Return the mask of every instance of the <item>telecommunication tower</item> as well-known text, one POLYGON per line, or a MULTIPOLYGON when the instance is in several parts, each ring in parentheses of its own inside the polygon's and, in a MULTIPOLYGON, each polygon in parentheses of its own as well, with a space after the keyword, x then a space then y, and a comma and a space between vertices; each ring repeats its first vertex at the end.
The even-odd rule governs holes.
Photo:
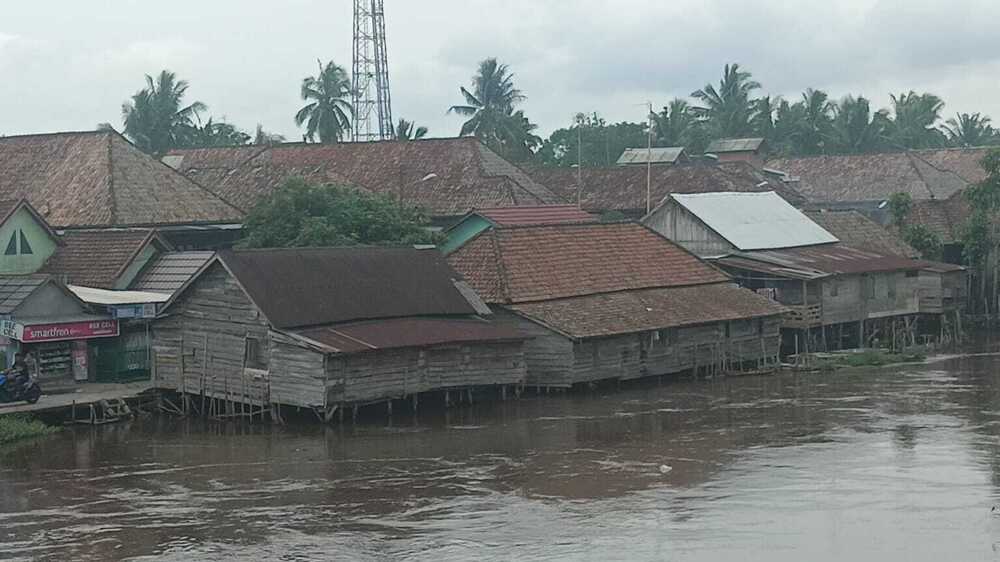
POLYGON ((352 73, 353 138, 354 142, 392 139, 394 135, 388 74, 383 0, 354 0, 353 75, 352 73))

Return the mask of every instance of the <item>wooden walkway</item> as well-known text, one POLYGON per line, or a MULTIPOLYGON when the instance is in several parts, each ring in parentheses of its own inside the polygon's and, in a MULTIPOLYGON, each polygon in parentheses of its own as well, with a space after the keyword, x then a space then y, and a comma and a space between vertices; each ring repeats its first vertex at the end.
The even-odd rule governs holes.
POLYGON ((82 412, 91 405, 102 401, 125 400, 137 398, 141 394, 153 389, 154 385, 148 381, 128 383, 88 383, 83 385, 75 392, 45 395, 35 404, 29 404, 22 402, 7 404, 0 404, 0 416, 15 413, 29 413, 33 414, 52 413, 67 409, 71 409, 75 406, 82 412))

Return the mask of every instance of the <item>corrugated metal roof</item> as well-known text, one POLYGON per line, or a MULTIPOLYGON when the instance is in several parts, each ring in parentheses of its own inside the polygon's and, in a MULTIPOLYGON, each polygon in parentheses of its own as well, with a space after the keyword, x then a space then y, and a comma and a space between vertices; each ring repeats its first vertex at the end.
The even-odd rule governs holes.
POLYGON ((36 290, 43 285, 51 281, 50 277, 42 275, 26 275, 24 276, 0 276, 0 314, 11 314, 36 290))
POLYGON ((837 238, 818 225, 774 192, 754 193, 725 192, 700 194, 672 194, 672 198, 737 248, 744 251, 798 247, 838 242, 837 238))
POLYGON ((617 161, 617 165, 625 165, 646 164, 647 161, 654 164, 661 163, 667 163, 671 164, 676 162, 684 155, 685 147, 654 147, 652 148, 626 148, 623 153, 617 161))
POLYGON ((706 149, 706 153, 719 153, 738 152, 755 151, 759 150, 761 146, 764 142, 764 138, 745 138, 741 139, 719 139, 711 142, 706 149))
POLYGON ((835 275, 922 270, 939 272, 962 271, 962 266, 922 260, 915 260, 896 255, 861 249, 840 244, 810 247, 760 251, 743 253, 718 259, 716 263, 728 268, 742 269, 798 279, 815 279, 835 275))
POLYGON ((428 346, 446 344, 505 341, 512 341, 526 339, 514 325, 497 323, 475 318, 414 318, 410 317, 340 324, 297 330, 292 333, 321 344, 338 353, 354 353, 384 349, 428 346))
POLYGON ((105 305, 122 305, 156 303, 162 303, 167 301, 170 295, 158 293, 135 291, 118 291, 72 285, 68 285, 69 289, 84 302, 92 304, 105 305))
POLYGON ((214 256, 214 252, 208 251, 184 251, 166 253, 159 256, 141 272, 131 284, 130 289, 138 291, 153 292, 171 295, 180 288, 189 280, 214 256))
POLYGON ((475 315, 477 311, 453 283, 459 277, 436 249, 350 247, 346 248, 307 248, 223 251, 217 255, 274 327, 282 329, 397 317, 432 315, 475 315))

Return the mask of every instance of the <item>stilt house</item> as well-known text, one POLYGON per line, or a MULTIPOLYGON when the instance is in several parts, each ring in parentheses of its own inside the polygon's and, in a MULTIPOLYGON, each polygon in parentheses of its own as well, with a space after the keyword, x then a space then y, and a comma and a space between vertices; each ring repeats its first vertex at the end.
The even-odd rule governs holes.
POLYGON ((424 392, 522 384, 525 376, 523 337, 516 327, 488 320, 489 310, 458 277, 436 249, 364 248, 295 249, 223 251, 210 260, 172 298, 154 326, 155 384, 186 395, 247 404, 280 404, 312 409, 328 419, 342 407, 415 396, 424 392))
POLYGON ((774 193, 718 193, 670 196, 643 220, 651 228, 731 273, 743 285, 786 305, 791 311, 784 320, 786 352, 849 348, 890 342, 896 347, 916 342, 918 320, 930 320, 936 333, 953 331, 964 296, 964 270, 959 266, 913 259, 874 249, 848 246, 774 193))
POLYGON ((532 226, 494 227, 484 230, 449 255, 449 262, 488 303, 494 306, 497 315, 517 322, 521 329, 533 338, 526 342, 527 385, 558 387, 606 379, 633 379, 697 369, 755 369, 776 359, 778 352, 780 316, 786 310, 776 303, 735 285, 728 275, 638 223, 593 223, 532 226))

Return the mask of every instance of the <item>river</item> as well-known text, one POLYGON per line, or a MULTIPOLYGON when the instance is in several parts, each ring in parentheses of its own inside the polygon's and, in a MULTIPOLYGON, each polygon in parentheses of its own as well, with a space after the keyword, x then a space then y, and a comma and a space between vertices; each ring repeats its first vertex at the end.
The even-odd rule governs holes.
POLYGON ((221 424, 159 416, 99 428, 83 427, 0 451, 0 559, 68 561, 333 560, 677 560, 681 561, 1000 560, 1000 517, 990 513, 1000 495, 1000 357, 978 356, 882 370, 652 382, 624 389, 552 395, 421 412, 330 427, 304 423, 282 427, 221 424))

